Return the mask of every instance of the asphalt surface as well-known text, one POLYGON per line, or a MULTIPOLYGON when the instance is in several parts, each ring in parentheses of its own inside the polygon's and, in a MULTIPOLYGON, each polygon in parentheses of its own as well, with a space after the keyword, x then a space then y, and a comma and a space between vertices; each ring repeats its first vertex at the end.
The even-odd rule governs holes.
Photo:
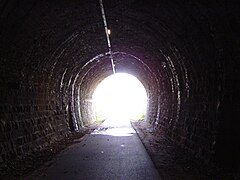
POLYGON ((82 141, 69 147, 58 155, 53 161, 49 162, 29 176, 23 179, 29 180, 33 179, 50 180, 123 180, 157 180, 161 179, 155 167, 135 131, 131 126, 129 121, 125 121, 120 124, 113 121, 107 120, 91 134, 85 135, 82 141))

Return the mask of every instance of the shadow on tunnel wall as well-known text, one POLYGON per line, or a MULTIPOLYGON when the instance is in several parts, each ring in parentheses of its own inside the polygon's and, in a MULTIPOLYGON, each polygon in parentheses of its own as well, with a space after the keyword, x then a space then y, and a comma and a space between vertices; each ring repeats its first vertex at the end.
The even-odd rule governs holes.
POLYGON ((240 118, 239 113, 239 98, 235 98, 240 96, 237 94, 235 90, 239 89, 234 82, 233 84, 229 83, 228 84, 228 88, 229 88, 226 99, 227 99, 219 108, 219 112, 218 116, 220 124, 219 125, 218 137, 217 138, 215 160, 220 166, 221 167, 230 172, 240 172, 240 146, 239 142, 240 138, 239 121, 240 118))

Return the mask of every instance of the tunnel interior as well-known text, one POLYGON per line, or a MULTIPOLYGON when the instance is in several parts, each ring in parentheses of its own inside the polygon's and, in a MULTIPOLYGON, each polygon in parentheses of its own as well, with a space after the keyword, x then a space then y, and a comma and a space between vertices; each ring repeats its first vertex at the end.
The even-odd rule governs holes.
MULTIPOLYGON (((239 116, 239 48, 239 6, 229 1, 213 1, 205 3, 197 0, 180 2, 174 1, 160 1, 130 0, 126 1, 106 0, 104 4, 109 28, 111 32, 112 54, 117 72, 130 74, 138 78, 145 88, 148 96, 148 105, 145 120, 152 125, 154 134, 162 133, 176 144, 206 163, 213 162, 221 166, 235 171, 239 170, 240 155, 239 142, 240 133, 238 124, 239 116)), ((100 9, 99 2, 94 0, 72 1, 61 0, 57 1, 29 1, 3 0, 0 4, 0 68, 1 72, 0 89, 1 98, 0 103, 0 162, 10 161, 43 148, 75 131, 80 131, 85 126, 94 122, 94 116, 91 109, 92 104, 89 100, 97 86, 102 80, 112 74, 112 68, 100 9)))

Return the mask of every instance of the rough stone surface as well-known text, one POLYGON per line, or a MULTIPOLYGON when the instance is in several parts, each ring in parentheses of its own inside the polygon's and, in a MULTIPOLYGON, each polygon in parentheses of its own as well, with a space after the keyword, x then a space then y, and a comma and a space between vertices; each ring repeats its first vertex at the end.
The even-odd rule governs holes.
POLYGON ((240 172, 236 173, 228 172, 212 163, 205 164, 205 163, 200 161, 195 157, 187 152, 179 146, 176 146, 174 142, 164 136, 165 135, 160 133, 156 135, 153 131, 152 125, 144 121, 137 122, 132 122, 132 124, 137 133, 154 163, 160 175, 164 179, 168 179, 175 180, 181 179, 188 180, 197 179, 202 180, 202 179, 206 180, 217 179, 240 179, 240 172))
MULTIPOLYGON (((239 59, 240 55, 239 46, 239 5, 230 0, 205 2, 198 0, 180 2, 176 1, 136 0, 122 1, 111 0, 104 2, 109 27, 112 33, 111 38, 113 54, 117 72, 125 72, 134 75, 143 83, 148 95, 148 109, 146 119, 152 126, 155 134, 161 133, 205 163, 214 162, 232 171, 239 171, 240 153, 239 138, 240 134, 238 122, 239 116, 239 59)), ((70 1, 63 0, 53 1, 41 1, 25 0, 20 2, 16 0, 2 0, 0 4, 0 128, 0 162, 4 162, 24 155, 31 152, 35 149, 40 149, 65 136, 71 132, 76 131, 94 121, 91 109, 91 96, 98 83, 112 73, 99 4, 96 0, 70 1)))
POLYGON ((89 134, 94 131, 94 129, 99 125, 95 123, 85 128, 81 132, 77 132, 73 133, 68 136, 63 138, 63 139, 56 141, 50 145, 40 150, 35 150, 34 153, 28 154, 20 158, 5 162, 0 164, 0 175, 1 179, 26 179, 26 175, 27 176, 35 171, 35 170, 40 169, 45 166, 45 167, 49 167, 53 162, 57 155, 63 151, 71 145, 81 142, 86 134, 89 134))

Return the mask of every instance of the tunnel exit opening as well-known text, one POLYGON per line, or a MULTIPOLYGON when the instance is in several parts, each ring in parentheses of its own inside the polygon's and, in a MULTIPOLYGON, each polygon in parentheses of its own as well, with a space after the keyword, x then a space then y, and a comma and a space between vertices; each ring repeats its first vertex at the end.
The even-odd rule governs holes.
POLYGON ((145 89, 141 82, 135 77, 129 74, 123 73, 116 73, 104 79, 97 87, 94 92, 92 97, 93 103, 93 111, 95 115, 97 121, 102 121, 107 120, 113 123, 118 124, 123 124, 128 122, 131 120, 144 120, 145 115, 147 110, 147 94, 145 89))

